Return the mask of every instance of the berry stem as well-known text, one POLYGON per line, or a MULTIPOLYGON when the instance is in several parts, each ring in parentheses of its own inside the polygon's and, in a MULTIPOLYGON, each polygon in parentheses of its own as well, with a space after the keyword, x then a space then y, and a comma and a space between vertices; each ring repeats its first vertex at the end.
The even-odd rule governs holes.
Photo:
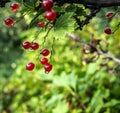
POLYGON ((19 18, 19 19, 14 22, 14 25, 22 20, 28 13, 27 11, 25 14, 20 17, 19 18))
POLYGON ((45 46, 44 45, 44 44, 48 35, 49 35, 49 33, 53 27, 52 25, 48 30, 44 37, 43 36, 43 41, 41 45, 45 46))
POLYGON ((55 37, 53 37, 53 42, 51 48, 50 61, 52 58, 52 56, 54 52, 54 48, 55 42, 55 37))
POLYGON ((120 26, 120 22, 119 22, 116 27, 116 28, 113 32, 113 34, 117 31, 120 26))
POLYGON ((34 38, 31 43, 35 41, 38 37, 41 31, 41 29, 37 31, 36 30, 35 36, 32 38, 34 38))

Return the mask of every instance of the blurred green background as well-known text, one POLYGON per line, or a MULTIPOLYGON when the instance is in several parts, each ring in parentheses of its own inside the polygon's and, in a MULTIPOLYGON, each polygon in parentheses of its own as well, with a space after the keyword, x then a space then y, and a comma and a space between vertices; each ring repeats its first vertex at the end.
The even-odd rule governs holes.
MULTIPOLYGON (((36 32, 39 28, 35 27, 28 29, 28 25, 32 17, 26 15, 25 18, 19 18, 23 15, 18 12, 13 13, 10 9, 8 3, 5 8, 0 8, 0 113, 120 113, 120 72, 114 73, 107 73, 105 67, 99 66, 101 59, 96 62, 84 65, 83 66, 81 50, 82 46, 75 42, 67 38, 58 39, 53 42, 51 35, 48 36, 44 45, 41 46, 40 49, 45 48, 50 48, 53 46, 54 51, 51 58, 51 62, 53 65, 53 70, 48 74, 45 73, 42 65, 41 65, 39 60, 42 56, 38 56, 39 51, 29 51, 23 50, 22 46, 21 46, 24 41, 32 41, 34 36, 36 32), (19 21, 12 27, 8 28, 4 23, 4 19, 8 17, 12 17, 13 19, 19 21), (28 61, 34 61, 36 65, 35 71, 31 72, 26 71, 25 67, 28 61)), ((95 38, 106 38, 109 43, 109 50, 116 56, 120 58, 119 52, 120 48, 120 28, 112 35, 108 36, 103 33, 105 27, 110 26, 114 30, 119 21, 119 14, 111 20, 107 20, 105 16, 106 12, 110 10, 115 11, 118 9, 116 8, 108 8, 106 9, 102 9, 95 18, 92 19, 89 25, 85 26, 82 31, 76 31, 79 35, 84 41, 89 42, 92 33, 95 38)), ((42 37, 45 33, 41 31, 38 37, 37 41, 40 45, 43 41, 42 37)), ((111 67, 116 64, 112 62, 108 62, 111 67)))

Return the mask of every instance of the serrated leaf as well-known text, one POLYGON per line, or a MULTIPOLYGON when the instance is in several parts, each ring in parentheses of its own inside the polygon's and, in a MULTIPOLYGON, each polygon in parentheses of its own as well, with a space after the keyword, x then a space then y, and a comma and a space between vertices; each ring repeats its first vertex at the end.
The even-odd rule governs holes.
POLYGON ((77 26, 77 25, 74 19, 72 18, 73 14, 74 13, 65 13, 65 14, 59 17, 56 22, 54 28, 54 34, 53 32, 54 37, 59 38, 64 38, 67 32, 69 32, 69 33, 74 31, 77 26))
POLYGON ((72 5, 69 5, 66 9, 67 12, 75 12, 77 9, 76 5, 70 4, 72 5))
POLYGON ((81 16, 86 15, 85 10, 83 9, 84 8, 77 4, 73 4, 69 5, 66 9, 66 12, 75 12, 77 16, 81 16))
POLYGON ((26 0, 23 0, 24 4, 24 5, 29 6, 34 6, 37 1, 38 0, 28 0, 30 1, 26 0))

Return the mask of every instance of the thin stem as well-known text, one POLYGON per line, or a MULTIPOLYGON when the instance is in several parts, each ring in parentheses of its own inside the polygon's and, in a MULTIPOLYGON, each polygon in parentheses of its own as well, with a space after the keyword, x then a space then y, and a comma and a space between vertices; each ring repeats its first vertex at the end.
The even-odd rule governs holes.
POLYGON ((41 29, 38 31, 37 31, 35 35, 33 40, 31 41, 33 42, 37 39, 41 31, 41 29))
POLYGON ((117 31, 120 26, 120 22, 119 22, 116 27, 116 29, 112 32, 115 33, 117 31))
POLYGON ((53 41, 51 49, 50 61, 51 60, 54 50, 54 49, 55 37, 53 37, 53 41))
POLYGON ((49 34, 49 33, 53 27, 52 25, 48 30, 46 34, 43 38, 43 41, 41 45, 44 45, 45 42, 47 37, 49 34))

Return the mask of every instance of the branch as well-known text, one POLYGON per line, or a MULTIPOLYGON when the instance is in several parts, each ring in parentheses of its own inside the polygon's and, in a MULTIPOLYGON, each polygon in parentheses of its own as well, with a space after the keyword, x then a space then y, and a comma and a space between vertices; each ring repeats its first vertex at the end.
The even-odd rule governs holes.
POLYGON ((8 2, 10 2, 10 0, 0 0, 0 7, 5 7, 5 4, 8 2))
MULTIPOLYGON (((93 46, 92 45, 92 50, 93 48, 98 55, 103 55, 105 59, 106 58, 112 60, 117 63, 120 64, 120 59, 117 58, 113 56, 108 52, 105 52, 100 49, 98 49, 93 46)), ((67 33, 66 36, 71 39, 72 39, 77 42, 78 42, 84 46, 90 48, 91 48, 91 45, 84 42, 77 36, 76 35, 67 33)))
POLYGON ((82 30, 83 26, 88 24, 93 17, 97 14, 98 11, 99 13, 100 8, 96 9, 92 9, 90 10, 90 14, 86 16, 86 19, 82 21, 76 16, 74 16, 74 17, 76 21, 79 26, 77 29, 80 28, 78 29, 82 30))
POLYGON ((78 4, 82 4, 86 6, 89 5, 103 7, 107 7, 116 6, 120 6, 120 0, 54 0, 55 3, 56 1, 56 3, 61 5, 65 3, 72 3, 70 4, 74 3, 78 4))

